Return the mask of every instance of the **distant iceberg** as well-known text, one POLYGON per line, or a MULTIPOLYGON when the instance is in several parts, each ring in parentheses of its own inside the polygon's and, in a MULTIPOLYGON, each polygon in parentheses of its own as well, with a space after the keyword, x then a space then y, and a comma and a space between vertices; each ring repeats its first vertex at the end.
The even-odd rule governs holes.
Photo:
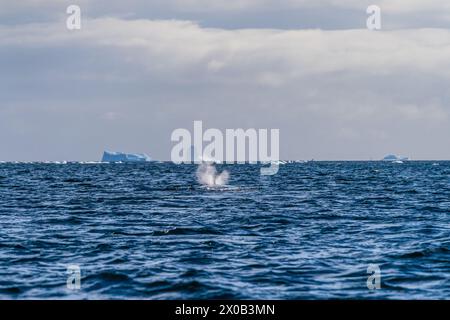
POLYGON ((114 152, 104 151, 103 156, 101 161, 104 162, 141 162, 150 161, 152 160, 148 155, 144 154, 136 154, 130 153, 114 152))
POLYGON ((392 154, 388 154, 390 155, 386 155, 383 159, 383 161, 406 161, 410 159, 407 157, 400 156, 392 154))

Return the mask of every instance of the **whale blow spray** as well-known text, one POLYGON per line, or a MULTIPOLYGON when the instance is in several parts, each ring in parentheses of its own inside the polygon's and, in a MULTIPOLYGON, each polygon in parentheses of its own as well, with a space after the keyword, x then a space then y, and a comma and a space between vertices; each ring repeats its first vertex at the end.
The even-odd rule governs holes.
POLYGON ((199 183, 210 187, 226 185, 229 179, 229 173, 225 170, 219 174, 218 174, 216 169, 214 165, 207 163, 203 163, 198 166, 197 172, 197 178, 199 183))

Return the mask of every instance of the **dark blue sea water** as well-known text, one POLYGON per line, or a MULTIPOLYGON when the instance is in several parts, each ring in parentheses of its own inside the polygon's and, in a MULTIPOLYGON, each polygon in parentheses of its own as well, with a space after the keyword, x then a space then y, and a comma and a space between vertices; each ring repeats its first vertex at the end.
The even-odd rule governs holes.
POLYGON ((176 165, 169 163, 117 164, 0 164, 0 299, 111 299, 208 299, 212 298, 299 299, 361 298, 378 299, 450 299, 450 162, 406 162, 402 164, 379 162, 308 162, 282 165, 276 176, 259 176, 259 165, 218 166, 219 171, 226 167, 230 174, 229 186, 209 189, 196 183, 196 165, 176 165), (377 264, 381 271, 381 289, 369 290, 366 283, 368 264, 377 264), (66 267, 73 263, 81 268, 81 288, 77 290, 68 289, 66 267))

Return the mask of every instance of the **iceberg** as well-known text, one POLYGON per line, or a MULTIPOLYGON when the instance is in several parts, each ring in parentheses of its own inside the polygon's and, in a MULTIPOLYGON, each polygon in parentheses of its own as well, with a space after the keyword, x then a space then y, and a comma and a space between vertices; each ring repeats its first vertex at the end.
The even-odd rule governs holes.
POLYGON ((407 157, 400 156, 392 154, 388 154, 390 155, 386 155, 383 159, 383 161, 406 161, 410 159, 407 157))
POLYGON ((101 161, 104 162, 141 162, 150 161, 152 160, 148 155, 144 154, 138 154, 128 153, 116 152, 104 151, 103 156, 101 161))

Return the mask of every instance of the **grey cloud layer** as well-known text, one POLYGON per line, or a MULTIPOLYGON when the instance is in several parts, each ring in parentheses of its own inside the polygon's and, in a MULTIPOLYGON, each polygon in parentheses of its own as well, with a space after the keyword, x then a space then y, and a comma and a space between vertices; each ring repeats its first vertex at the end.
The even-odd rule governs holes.
MULTIPOLYGON (((267 28, 290 29, 309 28, 332 29, 358 29, 365 26, 366 15, 365 11, 368 6, 373 4, 378 5, 383 9, 383 29, 416 28, 429 28, 433 27, 450 28, 450 3, 446 0, 298 0, 153 0, 146 1, 138 0, 121 1, 113 0, 79 0, 75 3, 80 5, 86 17, 93 18, 115 17, 125 19, 169 19, 198 21, 203 27, 213 27, 230 29, 249 28, 267 28)), ((15 24, 56 21, 64 16, 66 7, 74 2, 70 0, 28 0, 14 1, 0 0, 0 20, 2 24, 15 24)))
POLYGON ((335 31, 258 29, 232 30, 202 27, 190 21, 160 21, 103 18, 84 20, 82 31, 70 32, 65 29, 65 21, 0 27, 0 92, 2 99, 0 110, 0 160, 96 160, 104 148, 147 152, 156 158, 168 159, 170 154, 170 134, 173 129, 181 127, 191 128, 193 120, 203 120, 207 127, 229 128, 248 127, 281 129, 281 157, 293 159, 361 159, 378 158, 389 152, 396 152, 418 158, 450 158, 448 139, 450 132, 449 88, 450 74, 450 31, 442 29, 419 29, 376 32, 365 30, 339 30, 335 31))

